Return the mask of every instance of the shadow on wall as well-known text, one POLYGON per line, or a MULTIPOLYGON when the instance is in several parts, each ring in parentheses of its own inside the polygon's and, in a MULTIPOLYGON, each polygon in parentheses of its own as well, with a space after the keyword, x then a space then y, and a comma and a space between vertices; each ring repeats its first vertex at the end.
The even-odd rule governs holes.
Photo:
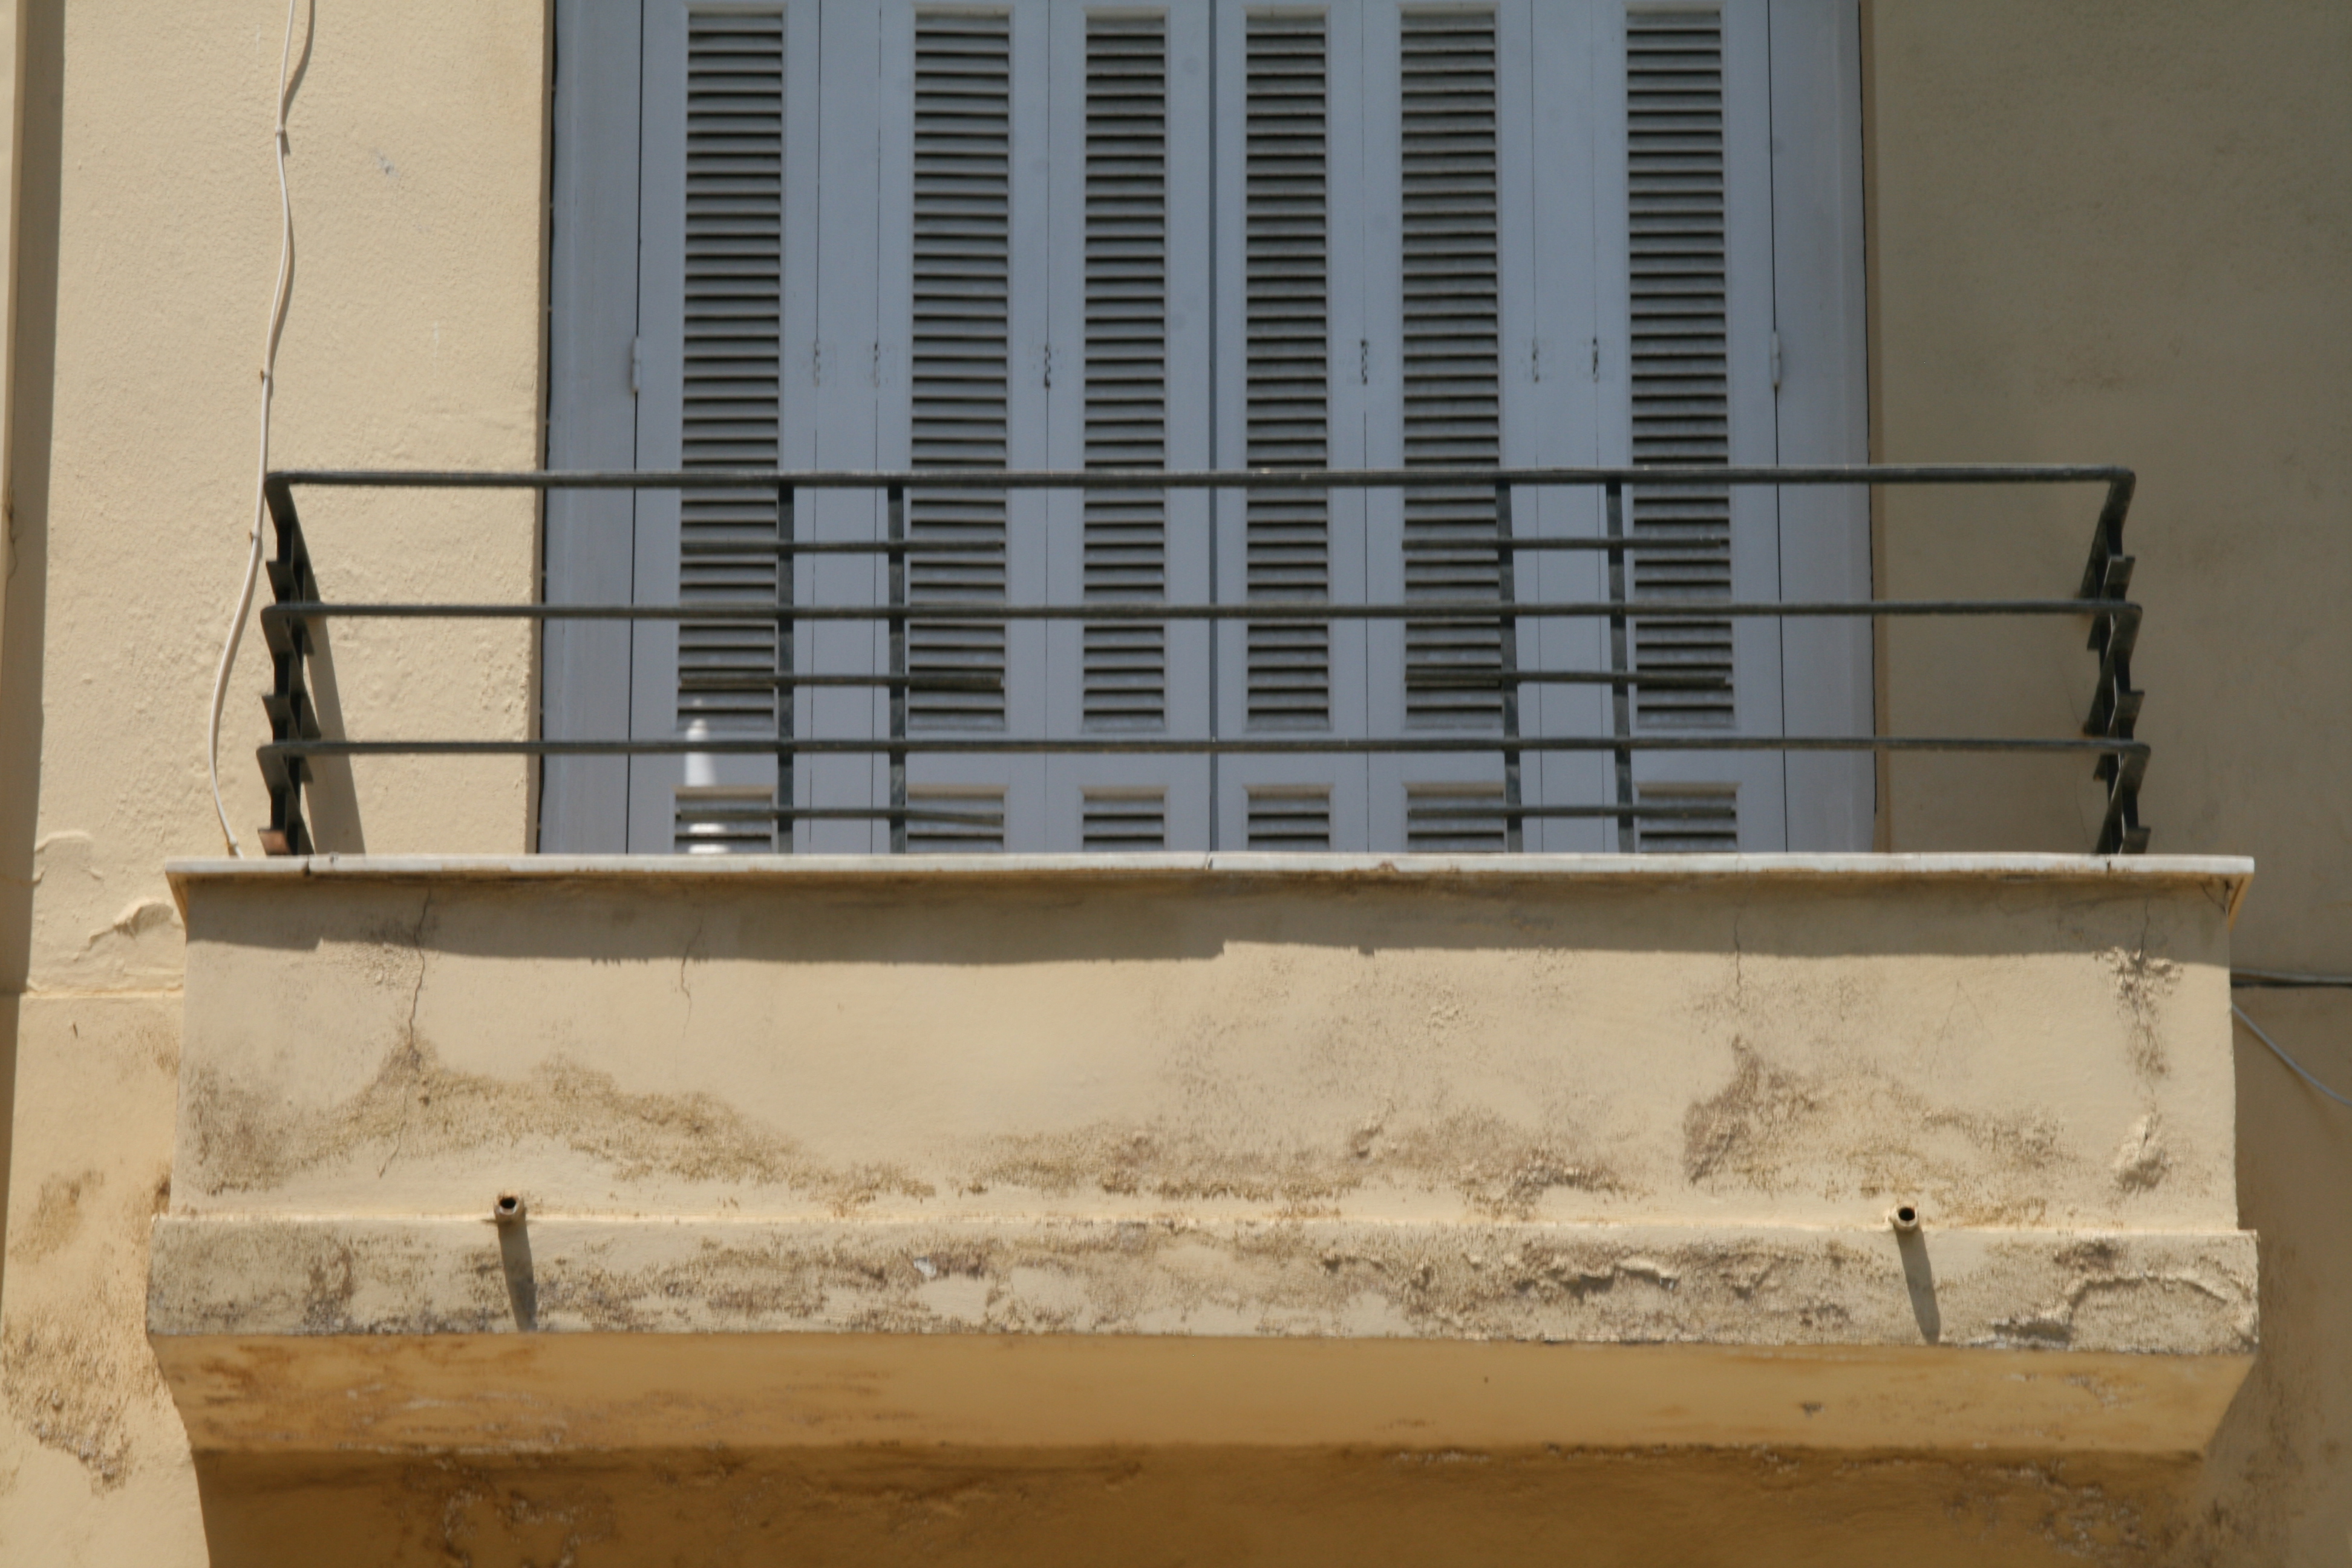
POLYGON ((0 1254, 4 1258, 16 1060, 17 998, 26 986, 30 952, 34 851, 38 822, 50 451, 55 362, 62 99, 63 0, 24 0, 18 61, 21 103, 13 345, 7 392, 7 470, 0 500, 0 1254))
MULTIPOLYGON (((2163 921, 2151 931, 2147 898, 2127 887, 2085 893, 2061 921, 1986 919, 2011 898, 2000 881, 1774 884, 1761 911, 1661 875, 1633 881, 1484 877, 1460 882, 1399 877, 1075 872, 1033 876, 895 874, 886 868, 849 881, 790 872, 770 882, 717 871, 587 879, 362 878, 199 884, 186 902, 191 942, 302 953, 338 944, 378 945, 395 931, 403 946, 464 958, 676 963, 682 957, 765 964, 990 965, 1211 957, 1236 944, 1466 952, 1529 951, 1769 956, 1849 961, 1882 955, 2075 956, 2091 948, 2172 952, 2204 945, 2212 933, 2163 921)), ((2226 891, 2218 881, 2197 918, 2226 919, 2226 891)))

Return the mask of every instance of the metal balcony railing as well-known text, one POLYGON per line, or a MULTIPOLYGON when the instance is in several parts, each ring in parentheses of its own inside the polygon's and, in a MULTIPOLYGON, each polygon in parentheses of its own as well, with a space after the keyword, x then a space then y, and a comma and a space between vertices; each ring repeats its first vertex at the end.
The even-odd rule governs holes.
MULTIPOLYGON (((1544 816, 1613 819, 1628 849, 1637 821, 1719 814, 1721 807, 1638 799, 1632 760, 1638 752, 2077 753, 2093 762, 2106 797, 2094 853, 2143 853, 2148 840, 2137 803, 2150 749, 2133 734, 2143 695, 2131 685, 2130 660, 2143 612, 2126 597, 2133 564, 2121 541, 2136 479, 2126 468, 2078 466, 1856 466, 1834 468, 1266 469, 1237 471, 600 472, 278 471, 265 484, 276 549, 268 565, 275 602, 261 614, 275 673, 266 702, 272 737, 257 752, 272 806, 263 840, 270 854, 310 853, 302 795, 314 758, 404 755, 485 756, 752 755, 775 757, 787 780, 795 758, 856 753, 888 759, 890 805, 866 811, 794 811, 788 787, 762 820, 853 815, 889 821, 895 850, 905 850, 909 821, 964 817, 908 805, 908 760, 927 754, 1357 755, 1496 752, 1502 763, 1507 849, 1518 847, 1525 822, 1544 816), (854 679, 889 694, 889 733, 867 739, 793 736, 786 716, 774 735, 697 734, 629 739, 359 739, 322 732, 306 673, 319 627, 335 619, 651 621, 736 624, 864 621, 887 629, 889 671, 854 679), (1082 622, 1406 623, 1500 626, 1501 670, 1481 678, 1501 689, 1503 723, 1493 735, 969 736, 909 732, 909 691, 968 689, 954 678, 909 674, 909 625, 992 626, 1037 620, 1082 622), (908 559, 953 548, 908 539, 908 496, 927 491, 1475 490, 1493 494, 1499 596, 1376 603, 950 603, 908 601, 908 559), (887 563, 887 602, 870 605, 793 604, 788 569, 775 601, 681 604, 331 603, 321 593, 296 508, 296 489, 774 492, 779 557, 855 551, 887 563), (2053 617, 2084 620, 2097 669, 2082 733, 2073 736, 1767 735, 1645 731, 1630 700, 1642 689, 1720 685, 1723 674, 1637 668, 1628 634, 1634 624, 1771 618, 2053 617), (2105 490, 2080 582, 2073 597, 1764 603, 1629 595, 1627 562, 1646 552, 1723 546, 1725 539, 1638 539, 1626 531, 1628 492, 1738 488, 2036 485, 2099 484, 2105 490), (1614 758, 1613 799, 1579 804, 1525 804, 1517 789, 1521 757, 1535 752, 1601 752, 1614 758), (1605 670, 1521 668, 1514 664, 1515 623, 1530 618, 1605 620, 1611 660, 1605 670), (1522 688, 1570 681, 1608 686, 1614 696, 1609 733, 1522 735, 1516 721, 1522 688), (1606 557, 1607 597, 1556 604, 1512 597, 1510 564, 1523 553, 1585 550, 1606 557), (887 497, 887 536, 867 542, 796 539, 793 498, 815 490, 865 490, 887 497), (1514 497, 1544 487, 1600 490, 1606 533, 1591 537, 1515 537, 1514 497)), ((779 670, 778 690, 849 683, 852 678, 779 670)))

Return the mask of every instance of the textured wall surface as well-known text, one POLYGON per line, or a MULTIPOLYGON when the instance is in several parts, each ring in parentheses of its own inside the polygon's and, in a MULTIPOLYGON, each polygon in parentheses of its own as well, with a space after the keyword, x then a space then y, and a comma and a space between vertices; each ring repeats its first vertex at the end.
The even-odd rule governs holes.
MULTIPOLYGON (((184 952, 162 868, 217 847, 200 757, 205 691, 248 521, 256 352, 277 246, 268 132, 283 11, 271 0, 151 5, 23 0, 26 33, 5 606, 0 610, 0 1057, 12 1101, 0 1303, 0 1558, 47 1563, 769 1561, 780 1530, 819 1557, 944 1562, 1503 1560, 2341 1564, 2352 1560, 2352 1117, 2314 1096, 2242 1032, 2236 1066, 2241 1213, 2262 1235, 2263 1352, 2206 1459, 2197 1460, 1657 1451, 1471 1455, 1398 1444, 1315 1455, 904 1452, 795 1462, 193 1460, 142 1331, 149 1225, 168 1204, 184 952)), ((2345 727, 2352 409, 2341 346, 2352 333, 2352 16, 2338 5, 1871 0, 1874 441, 1884 459, 2113 459, 2137 465, 2150 817, 2160 850, 2252 853, 2263 866, 2236 937, 2240 962, 2352 971, 2345 727)), ((324 5, 292 131, 304 247, 280 379, 279 454, 286 461, 527 464, 536 455, 545 32, 541 0, 418 1, 394 8, 324 5)), ((533 530, 520 508, 318 510, 322 574, 336 593, 529 592, 533 530)), ((1885 514, 1881 583, 1895 594, 2071 586, 2088 515, 2018 506, 1988 515, 1885 514)), ((1890 641, 1889 713, 1959 731, 2018 718, 2063 733, 2089 682, 2081 649, 1890 641)), ((521 643, 467 634, 465 663, 428 662, 414 638, 335 644, 352 724, 510 733, 529 711, 521 643)), ((2088 828, 2078 780, 1945 763, 1890 781, 1894 846, 2072 848, 2088 828)), ((525 832, 520 769, 378 766, 334 826, 346 848, 504 850, 525 832)), ((2352 1005, 2326 994, 2242 993, 2245 1006, 2318 1073, 2352 1087, 2352 1005)), ((223 771, 240 832, 258 821, 257 665, 240 671, 223 771)))

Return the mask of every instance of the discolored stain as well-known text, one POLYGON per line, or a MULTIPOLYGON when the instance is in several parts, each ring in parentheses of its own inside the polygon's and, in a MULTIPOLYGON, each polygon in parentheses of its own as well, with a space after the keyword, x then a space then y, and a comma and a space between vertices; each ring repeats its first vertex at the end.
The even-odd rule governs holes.
POLYGON ((1449 1194, 1481 1214, 1525 1218, 1555 1189, 1618 1194, 1624 1186, 1596 1156, 1574 1145, 1567 1135, 1531 1130, 1489 1112, 1461 1111, 1437 1121, 1391 1127, 1386 1118, 1360 1123, 1328 1141, 1281 1148, 1242 1146, 1179 1126, 1101 1124, 1061 1133, 1012 1135, 991 1141, 973 1157, 958 1184, 968 1192, 1011 1186, 1058 1196, 1090 1190, 1120 1196, 1142 1194, 1171 1202, 1228 1199, 1282 1205, 1294 1214, 1325 1212, 1350 1194, 1387 1184, 1449 1194))
POLYGON ((230 1193, 270 1189, 314 1167, 351 1159, 429 1162, 462 1152, 509 1145, 520 1136, 545 1140, 601 1162, 625 1181, 655 1175, 787 1187, 848 1209, 887 1194, 928 1197, 931 1186, 887 1165, 826 1165, 708 1093, 632 1093, 607 1074, 557 1058, 542 1063, 523 1079, 504 1079, 446 1068, 430 1045, 412 1040, 390 1051, 374 1079, 353 1096, 331 1107, 289 1113, 272 1094, 235 1082, 205 1065, 192 1069, 187 1077, 188 1124, 195 1129, 196 1160, 210 1191, 230 1193))
POLYGON ((1773 1062, 1741 1041, 1734 1041, 1732 1076, 1720 1090, 1686 1107, 1684 1126, 1684 1176, 1694 1186, 1779 1194, 1801 1188, 1827 1198, 1928 1200, 1948 1225, 2033 1224, 2044 1212, 2050 1174, 2083 1160, 2069 1152, 2055 1125, 2032 1114, 1961 1110, 1936 1103, 1902 1080, 1869 1065, 1832 1074, 1801 1071, 1773 1062))
POLYGON ((9 1252, 12 1263, 25 1265, 41 1260, 64 1248, 80 1231, 85 1221, 84 1198, 104 1184, 103 1173, 95 1170, 86 1170, 71 1176, 52 1176, 43 1183, 30 1215, 10 1238, 9 1252))
POLYGON ((1781 1140, 1819 1111, 1819 1102, 1798 1075, 1769 1066, 1743 1044, 1734 1043, 1735 1064, 1732 1080, 1715 1095, 1689 1106, 1684 1118, 1685 1175, 1695 1185, 1722 1175, 1740 1177, 1754 1184, 1767 1184, 1780 1171, 1781 1140))

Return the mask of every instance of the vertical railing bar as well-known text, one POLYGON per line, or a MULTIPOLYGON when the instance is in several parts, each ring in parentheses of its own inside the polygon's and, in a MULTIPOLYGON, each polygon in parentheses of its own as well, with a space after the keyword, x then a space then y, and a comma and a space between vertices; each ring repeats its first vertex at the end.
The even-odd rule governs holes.
MULTIPOLYGON (((1507 611, 1499 625, 1498 648, 1501 678, 1502 725, 1506 741, 1517 738, 1520 732, 1519 688, 1517 677, 1517 618, 1507 611)), ((1515 552, 1509 548, 1514 531, 1512 486, 1507 481, 1496 484, 1495 495, 1498 599, 1507 607, 1516 602, 1515 552)), ((1507 744, 1504 751, 1505 852, 1519 853, 1524 847, 1524 830, 1521 752, 1507 744)))
MULTIPOLYGON (((1618 818, 1618 847, 1622 853, 1636 853, 1639 847, 1634 805, 1632 750, 1622 746, 1613 752, 1615 803, 1622 813, 1618 818)), ((1622 610, 1610 617, 1611 674, 1622 678, 1631 674, 1628 621, 1622 610)), ((1612 734, 1620 740, 1630 739, 1633 728, 1633 694, 1630 683, 1621 679, 1612 687, 1612 734)), ((1608 538, 1618 542, 1625 538, 1623 486, 1613 479, 1605 485, 1605 526, 1608 538)), ((1624 550, 1609 551, 1609 604, 1621 606, 1627 601, 1624 550)))
MULTIPOLYGON (((893 679, 889 696, 890 740, 903 743, 908 736, 908 624, 904 616, 893 615, 889 630, 889 673, 893 679)), ((905 854, 908 847, 908 806, 907 749, 898 743, 888 753, 892 854, 905 854)), ((896 545, 907 542, 906 489, 894 484, 887 491, 887 542, 896 545)), ((907 565, 904 552, 893 550, 888 556, 888 593, 890 608, 895 612, 908 607, 907 565)))
MULTIPOLYGON (((795 675, 794 621, 788 616, 780 620, 777 631, 776 673, 782 678, 777 692, 776 717, 779 744, 776 762, 776 795, 778 805, 789 811, 796 805, 795 752, 791 742, 797 739, 796 710, 799 689, 789 679, 795 675)), ((776 531, 779 546, 777 595, 780 607, 789 609, 795 605, 797 560, 791 548, 796 542, 796 490, 790 482, 778 482, 776 531)), ((778 829, 783 853, 794 850, 795 825, 791 818, 781 819, 778 829)))

